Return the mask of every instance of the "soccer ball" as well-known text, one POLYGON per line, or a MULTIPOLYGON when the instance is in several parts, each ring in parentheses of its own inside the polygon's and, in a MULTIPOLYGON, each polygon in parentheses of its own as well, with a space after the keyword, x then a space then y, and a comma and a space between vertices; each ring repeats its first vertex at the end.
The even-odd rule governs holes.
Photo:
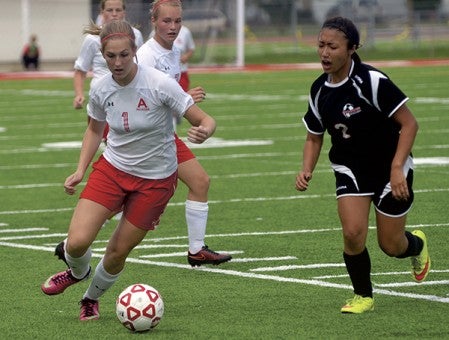
POLYGON ((164 304, 160 293, 154 288, 146 284, 133 284, 122 291, 116 301, 116 313, 119 320, 125 327, 132 331, 138 332, 147 331, 155 327, 160 321, 164 312, 164 304))

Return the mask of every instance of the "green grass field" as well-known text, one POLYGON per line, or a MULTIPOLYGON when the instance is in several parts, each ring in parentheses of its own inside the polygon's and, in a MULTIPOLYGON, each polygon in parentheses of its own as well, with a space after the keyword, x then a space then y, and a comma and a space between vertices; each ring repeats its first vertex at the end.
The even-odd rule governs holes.
MULTIPOLYGON (((148 336, 154 339, 230 339, 449 338, 448 312, 449 308, 449 259, 447 255, 449 188, 449 107, 448 90, 449 66, 384 69, 410 98, 409 105, 421 125, 414 149, 416 163, 415 204, 407 219, 410 229, 420 228, 427 233, 433 268, 426 283, 416 284, 411 280, 409 259, 388 258, 377 246, 373 215, 368 243, 371 256, 376 306, 374 311, 360 315, 344 315, 339 312, 341 305, 353 294, 342 260, 342 237, 336 210, 333 178, 325 152, 320 159, 309 190, 301 194, 294 189, 295 176, 300 166, 305 130, 300 119, 306 109, 309 86, 320 70, 272 72, 192 74, 192 85, 202 85, 208 92, 207 100, 200 105, 217 120, 218 130, 208 147, 193 149, 211 177, 210 204, 207 243, 214 250, 231 252, 234 258, 227 264, 192 269, 186 262, 187 240, 183 205, 187 191, 181 183, 157 230, 150 233, 141 245, 132 252, 125 270, 117 283, 103 297, 100 304, 101 320, 85 323, 78 322, 78 302, 87 287, 86 281, 71 287, 64 294, 50 297, 41 293, 40 284, 50 275, 65 268, 53 255, 54 246, 64 237, 77 198, 65 195, 61 184, 76 167, 79 150, 76 146, 81 139, 86 125, 85 111, 72 110, 72 79, 0 81, 0 230, 1 286, 0 303, 2 307, 1 333, 4 339, 119 339, 132 336, 148 336), (149 283, 163 294, 166 310, 160 325, 149 333, 133 335, 119 323, 115 315, 115 299, 122 289, 136 282, 149 283)), ((99 261, 115 222, 111 221, 101 232, 94 246, 93 267, 99 261)), ((188 124, 184 122, 177 130, 183 137, 188 124)), ((327 139, 323 150, 328 151, 329 143, 327 139)))

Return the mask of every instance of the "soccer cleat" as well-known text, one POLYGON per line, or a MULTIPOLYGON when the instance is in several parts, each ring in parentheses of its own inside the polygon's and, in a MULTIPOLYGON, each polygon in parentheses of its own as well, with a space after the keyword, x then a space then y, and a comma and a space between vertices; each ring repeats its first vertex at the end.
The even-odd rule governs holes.
POLYGON ((411 257, 412 269, 412 273, 413 277, 416 282, 421 282, 425 280, 430 270, 431 262, 428 251, 426 235, 420 230, 416 230, 411 233, 420 238, 423 242, 423 247, 419 255, 411 257))
POLYGON ((89 271, 84 278, 80 279, 75 278, 71 273, 71 269, 55 274, 47 279, 41 286, 43 292, 48 295, 55 295, 63 293, 65 289, 72 285, 81 281, 88 278, 90 274, 91 269, 89 267, 89 271))
POLYGON ((68 268, 70 268, 70 267, 66 260, 65 256, 64 245, 64 241, 62 241, 56 246, 55 250, 54 255, 58 257, 58 259, 64 261, 68 268))
POLYGON ((345 305, 341 308, 341 312, 343 313, 347 313, 358 314, 373 310, 374 308, 374 299, 371 297, 363 297, 359 295, 355 295, 354 298, 347 300, 345 305))
POLYGON ((80 321, 84 321, 95 320, 99 319, 100 315, 99 314, 99 302, 96 300, 92 300, 88 298, 84 298, 78 303, 81 305, 80 310, 80 318, 79 316, 80 321))
POLYGON ((228 254, 220 254, 210 249, 206 246, 203 246, 201 250, 195 254, 188 253, 188 263, 192 266, 200 266, 204 264, 210 264, 217 265, 231 260, 233 258, 228 254))

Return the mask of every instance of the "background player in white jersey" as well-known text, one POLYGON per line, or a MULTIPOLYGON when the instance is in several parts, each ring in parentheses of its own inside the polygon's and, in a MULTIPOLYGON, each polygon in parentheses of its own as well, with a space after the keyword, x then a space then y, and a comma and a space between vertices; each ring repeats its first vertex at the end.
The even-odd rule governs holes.
POLYGON ((381 71, 362 63, 356 51, 360 46, 359 31, 349 19, 336 17, 324 22, 318 38, 318 53, 324 73, 311 86, 308 109, 303 120, 308 132, 304 146, 302 169, 296 177, 296 188, 301 191, 306 190, 319 157, 326 129, 331 137, 331 146, 329 157, 335 175, 338 212, 343 231, 344 245, 343 257, 356 295, 341 308, 342 313, 361 313, 374 309, 373 289, 370 277, 371 264, 366 244, 371 202, 375 208, 378 243, 383 252, 392 257, 402 258, 411 257, 412 275, 415 281, 422 282, 428 274, 430 267, 426 236, 419 229, 411 232, 405 230, 406 218, 413 201, 413 162, 411 151, 418 128, 418 124, 406 104, 408 99, 396 85, 381 71))
MULTIPOLYGON (((91 87, 100 78, 105 74, 109 73, 109 70, 100 50, 101 46, 98 35, 87 34, 83 41, 79 55, 75 62, 74 69, 75 69, 73 82, 75 94, 73 105, 75 109, 82 109, 85 100, 84 93, 84 85, 88 72, 92 71, 91 87)), ((126 14, 126 9, 125 0, 102 0, 100 4, 100 15, 102 19, 102 23, 105 24, 113 20, 125 20, 126 14)), ((136 37, 136 44, 138 48, 143 44, 143 38, 141 33, 137 28, 132 28, 136 37)))
POLYGON ((189 141, 200 144, 213 134, 216 125, 214 119, 201 110, 175 80, 154 68, 138 65, 134 61, 137 48, 132 28, 127 22, 115 20, 105 24, 100 32, 102 53, 112 74, 105 75, 92 86, 89 95, 88 113, 91 118, 83 139, 77 170, 66 179, 64 187, 67 194, 73 195, 77 186, 82 180, 101 143, 102 134, 106 121, 110 127, 109 140, 105 150, 95 163, 73 214, 65 247, 65 257, 70 269, 51 276, 41 286, 43 292, 48 295, 60 294, 68 287, 88 278, 90 273, 91 246, 103 224, 113 210, 123 207, 123 215, 108 243, 104 256, 98 264, 91 283, 81 299, 80 321, 99 319, 98 300, 116 281, 124 268, 126 258, 133 248, 140 243, 149 230, 154 229, 175 190, 177 181, 177 164, 172 115, 184 116, 192 125, 188 132, 189 141))
MULTIPOLYGON (((188 147, 175 135, 176 140, 178 161, 178 176, 187 185, 189 189, 185 207, 189 241, 189 249, 187 260, 193 266, 199 266, 203 264, 219 264, 231 260, 231 255, 217 253, 206 246, 204 241, 208 215, 208 204, 209 176, 188 147)), ((137 59, 139 63, 157 68, 179 81, 181 72, 180 65, 180 51, 174 46, 174 42, 177 37, 182 24, 182 8, 179 0, 158 0, 153 3, 151 14, 151 21, 153 25, 155 34, 137 51, 137 59)), ((204 91, 200 86, 187 91, 197 103, 202 101, 205 95, 204 91)))
MULTIPOLYGON (((189 28, 184 25, 182 25, 176 38, 173 44, 172 50, 177 49, 180 54, 180 70, 179 83, 184 90, 188 92, 190 88, 190 80, 188 72, 189 65, 189 61, 192 57, 195 51, 196 46, 194 41, 193 36, 189 28)), ((154 38, 155 31, 153 30, 150 35, 149 39, 154 38)), ((173 51, 173 53, 179 53, 174 51, 173 51)))
POLYGON ((184 25, 182 25, 179 32, 177 37, 174 42, 174 46, 181 51, 181 59, 180 57, 181 65, 181 73, 179 82, 182 88, 187 92, 190 88, 190 80, 188 72, 189 65, 189 61, 192 57, 195 51, 195 44, 192 33, 189 28, 184 25))

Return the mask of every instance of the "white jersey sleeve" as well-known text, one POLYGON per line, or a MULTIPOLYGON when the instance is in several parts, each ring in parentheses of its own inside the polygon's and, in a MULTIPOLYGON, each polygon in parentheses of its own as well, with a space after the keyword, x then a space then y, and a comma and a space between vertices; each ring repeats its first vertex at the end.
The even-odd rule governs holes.
POLYGON ((82 45, 80 53, 78 57, 75 62, 74 69, 79 70, 86 73, 92 70, 92 77, 91 86, 99 79, 110 72, 107 66, 106 62, 101 53, 101 48, 100 39, 98 35, 94 35, 88 34, 85 38, 82 45))
POLYGON ((143 40, 143 36, 140 30, 134 27, 133 28, 133 29, 135 37, 135 41, 137 48, 139 48, 143 45, 144 41, 143 40))
POLYGON ((79 56, 75 62, 75 69, 85 72, 92 70, 94 74, 94 77, 99 78, 105 74, 109 72, 106 62, 103 57, 101 53, 101 49, 100 40, 99 36, 90 34, 85 37, 79 56))

